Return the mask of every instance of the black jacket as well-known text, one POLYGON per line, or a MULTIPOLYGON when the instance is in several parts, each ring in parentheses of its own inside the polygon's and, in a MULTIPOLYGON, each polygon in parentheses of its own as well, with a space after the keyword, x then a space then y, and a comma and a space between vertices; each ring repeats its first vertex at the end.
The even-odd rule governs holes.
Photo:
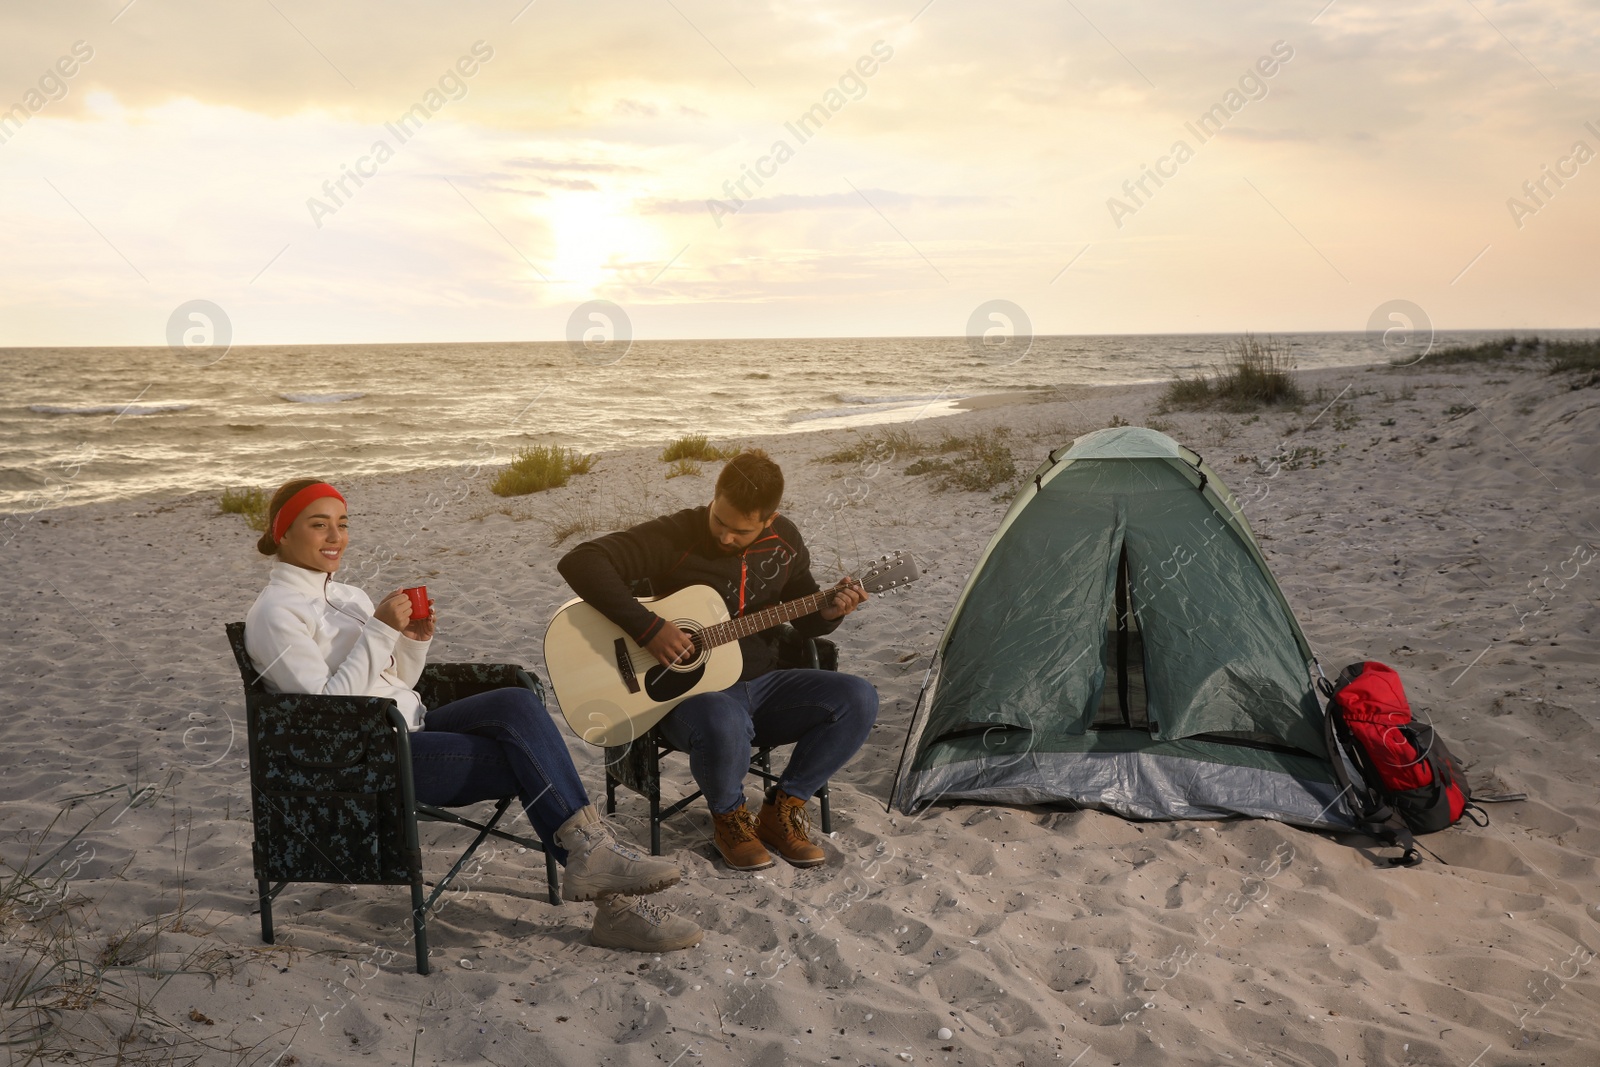
MULTIPOLYGON (((665 621, 636 599, 630 584, 648 578, 653 596, 662 597, 690 585, 707 584, 721 593, 732 618, 817 592, 820 587, 810 571, 810 558, 797 527, 780 513, 768 530, 740 553, 727 554, 710 534, 707 505, 661 517, 578 545, 560 560, 557 568, 577 594, 644 646, 655 636, 665 621)), ((777 630, 769 630, 739 639, 744 664, 741 681, 772 671, 777 660, 777 630)), ((834 631, 841 619, 826 620, 814 613, 793 620, 792 624, 803 637, 818 637, 834 631)))

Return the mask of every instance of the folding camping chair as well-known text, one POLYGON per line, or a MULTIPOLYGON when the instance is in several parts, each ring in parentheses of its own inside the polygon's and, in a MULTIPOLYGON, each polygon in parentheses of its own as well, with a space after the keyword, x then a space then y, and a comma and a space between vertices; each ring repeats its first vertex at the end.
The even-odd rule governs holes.
MULTIPOLYGON (((698 789, 663 809, 661 801, 661 757, 676 751, 661 735, 657 726, 632 743, 606 748, 606 809, 608 814, 616 814, 616 786, 622 785, 644 796, 650 804, 650 835, 652 855, 661 855, 661 823, 680 812, 703 794, 698 789)), ((779 667, 838 670, 838 649, 835 643, 823 638, 803 638, 787 623, 779 629, 780 644, 779 667)), ((749 771, 771 785, 777 782, 781 776, 771 770, 771 745, 755 750, 749 771)), ((828 784, 818 790, 822 833, 831 833, 831 814, 828 784)))
MULTIPOLYGON (((392 698, 268 692, 245 650, 243 622, 225 627, 244 683, 254 832, 254 871, 257 879, 263 942, 274 943, 271 903, 289 882, 319 882, 353 885, 410 885, 417 973, 429 974, 426 915, 488 836, 508 841, 545 854, 549 902, 560 905, 555 859, 537 838, 518 836, 497 827, 517 797, 501 797, 484 823, 415 800, 408 728, 392 698), (478 832, 429 897, 424 898, 418 820, 450 822, 478 832)), ((425 705, 436 707, 467 696, 499 688, 521 686, 544 695, 540 680, 516 665, 457 663, 426 666, 417 687, 425 705)))

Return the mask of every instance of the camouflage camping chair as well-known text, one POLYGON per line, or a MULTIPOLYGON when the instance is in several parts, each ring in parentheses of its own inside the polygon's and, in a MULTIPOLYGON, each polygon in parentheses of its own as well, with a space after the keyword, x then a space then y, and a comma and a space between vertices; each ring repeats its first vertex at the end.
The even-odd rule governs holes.
MULTIPOLYGON (((271 903, 289 882, 319 882, 352 885, 410 885, 417 973, 429 974, 426 921, 429 910, 490 835, 545 854, 549 902, 560 904, 555 859, 536 838, 518 836, 497 827, 517 797, 501 797, 484 823, 415 800, 408 728, 394 701, 388 698, 268 692, 245 650, 243 622, 225 627, 244 682, 254 835, 254 869, 258 884, 263 942, 274 943, 271 903), (418 830, 418 820, 451 822, 477 831, 475 838, 425 898, 418 830)), ((522 686, 544 695, 540 680, 514 664, 428 664, 416 688, 429 708, 493 689, 522 686)))

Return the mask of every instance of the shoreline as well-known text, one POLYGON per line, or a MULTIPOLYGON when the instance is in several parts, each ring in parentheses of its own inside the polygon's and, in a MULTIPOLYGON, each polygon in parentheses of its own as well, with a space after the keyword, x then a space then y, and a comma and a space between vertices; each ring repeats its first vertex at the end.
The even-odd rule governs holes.
MULTIPOLYGON (((761 443, 822 435, 870 432, 881 427, 904 428, 917 422, 932 421, 1008 407, 1027 408, 1035 405, 1112 398, 1126 393, 1132 396, 1167 385, 1167 378, 1148 381, 1102 385, 1045 386, 1028 390, 1007 390, 939 401, 853 416, 811 419, 821 425, 789 427, 759 434, 729 435, 711 441, 741 442, 754 447, 766 447, 761 443)), ((33 511, 0 511, 0 522, 76 509, 143 503, 149 506, 174 505, 192 497, 219 496, 224 487, 173 494, 172 490, 154 489, 116 497, 54 505, 33 511)), ((342 477, 354 485, 372 479, 406 478, 436 472, 446 476, 485 466, 469 463, 446 463, 342 477)), ((1313 386, 1322 377, 1348 372, 1391 370, 1386 364, 1355 364, 1295 372, 1300 379, 1313 386)), ((655 441, 593 451, 597 460, 659 451, 673 439, 665 438, 655 441)), ((496 463, 487 469, 496 469, 505 463, 496 463)))
MULTIPOLYGON (((884 349, 881 342, 864 339, 860 367, 838 342, 794 342, 772 362, 757 361, 748 346, 727 351, 729 378, 673 376, 670 403, 659 404, 608 368, 584 368, 508 353, 503 346, 455 346, 456 360, 507 388, 486 393, 463 388, 459 375, 426 369, 409 357, 395 385, 372 394, 343 356, 323 372, 296 371, 266 383, 250 377, 247 360, 224 360, 200 377, 111 360, 93 388, 53 372, 13 373, 15 403, 7 416, 7 458, 14 468, 0 497, 0 515, 14 516, 69 504, 178 495, 197 484, 190 469, 199 458, 202 487, 218 490, 276 482, 302 440, 327 450, 337 472, 389 473, 475 463, 485 456, 508 457, 524 445, 559 443, 589 451, 610 451, 629 441, 650 444, 701 429, 732 436, 769 435, 910 421, 997 403, 1026 402, 1028 393, 1136 386, 1198 372, 1225 357, 1213 334, 1165 343, 1131 334, 1124 345, 1093 338, 1041 337, 1029 357, 1011 364, 988 364, 954 341, 935 339, 884 349), (561 385, 565 398, 551 409, 555 434, 514 397, 497 400, 500 391, 523 392, 514 382, 529 384, 528 395, 561 385), (365 398, 332 405, 279 402, 288 396, 355 395, 365 398), (772 373, 781 366, 807 384, 796 391, 777 388, 772 373), (937 403, 894 404, 895 394, 922 392, 937 403), (1137 367, 1143 381, 1088 385, 1104 378, 1118 378, 1137 367), (167 412, 124 417, 114 413, 130 406, 167 412), (683 415, 704 410, 711 424, 694 426, 683 415), (40 414, 43 409, 101 414, 40 414), (126 388, 105 387, 120 376, 126 388)), ((1376 357, 1359 344, 1362 334, 1297 334, 1300 364, 1346 366, 1376 357)))

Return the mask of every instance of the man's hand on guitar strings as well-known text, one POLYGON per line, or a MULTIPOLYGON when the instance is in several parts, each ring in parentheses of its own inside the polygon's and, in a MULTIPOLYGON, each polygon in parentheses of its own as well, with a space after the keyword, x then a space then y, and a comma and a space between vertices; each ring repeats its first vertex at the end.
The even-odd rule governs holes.
POLYGON ((660 630, 644 647, 662 666, 672 667, 676 662, 692 660, 696 654, 696 647, 692 637, 670 621, 666 621, 660 630))
POLYGON ((868 599, 868 595, 858 579, 847 577, 840 580, 830 592, 828 603, 821 608, 818 613, 822 618, 830 620, 837 619, 849 614, 868 599))

